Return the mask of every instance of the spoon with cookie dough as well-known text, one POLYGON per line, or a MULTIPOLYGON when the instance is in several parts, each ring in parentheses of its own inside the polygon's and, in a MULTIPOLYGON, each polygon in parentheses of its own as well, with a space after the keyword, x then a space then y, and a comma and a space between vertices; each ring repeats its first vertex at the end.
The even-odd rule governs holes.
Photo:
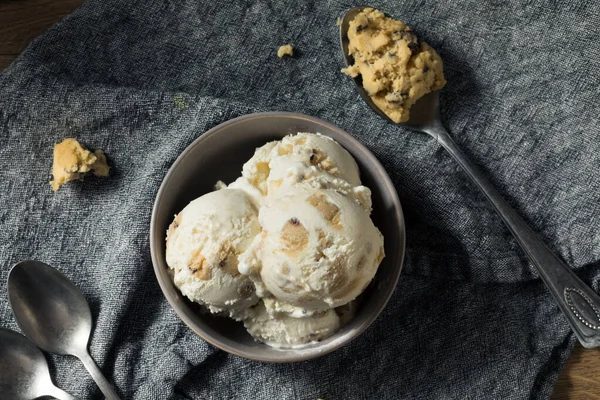
POLYGON ((370 107, 382 117, 401 126, 430 135, 444 147, 478 186, 495 208, 546 284, 582 345, 587 348, 600 347, 600 297, 574 274, 572 270, 558 259, 500 195, 483 174, 464 154, 453 141, 441 123, 439 108, 439 91, 445 84, 442 60, 433 48, 418 39, 411 27, 391 18, 382 12, 368 7, 356 7, 347 11, 341 21, 340 34, 342 49, 347 66, 342 71, 353 78, 362 97, 370 107))

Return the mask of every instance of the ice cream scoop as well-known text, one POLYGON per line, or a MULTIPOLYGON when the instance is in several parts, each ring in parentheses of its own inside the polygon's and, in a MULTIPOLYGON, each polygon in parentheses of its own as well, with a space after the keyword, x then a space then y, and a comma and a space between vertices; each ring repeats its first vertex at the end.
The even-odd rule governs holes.
POLYGON ((304 162, 347 182, 352 185, 361 185, 358 167, 352 156, 336 142, 330 138, 322 135, 305 133, 300 133, 284 137, 281 141, 270 142, 257 149, 254 155, 248 162, 244 164, 242 174, 251 184, 259 189, 263 195, 269 195, 269 183, 276 185, 276 180, 272 178, 268 181, 272 171, 286 169, 281 165, 299 162, 304 162), (279 163, 276 169, 274 162, 279 163))
MULTIPOLYGON (((361 185, 358 168, 352 156, 335 141, 319 134, 299 133, 258 147, 252 158, 244 164, 241 176, 229 185, 219 181, 215 185, 216 190, 193 201, 176 217, 168 231, 166 259, 174 274, 174 283, 188 299, 206 306, 212 313, 219 313, 243 321, 249 333, 256 339, 277 347, 292 347, 328 337, 341 327, 340 318, 335 308, 346 305, 357 297, 372 280, 383 257, 383 237, 371 220, 371 190, 361 185)), ((345 322, 352 313, 340 308, 345 322)))
POLYGON ((285 347, 301 347, 310 343, 325 339, 337 332, 340 326, 340 319, 334 310, 328 310, 316 313, 303 317, 293 317, 284 312, 279 312, 271 310, 265 307, 265 303, 261 300, 251 311, 248 317, 244 319, 244 325, 250 334, 255 338, 276 348, 285 347))
POLYGON ((249 197, 242 190, 226 188, 209 193, 193 201, 180 212, 170 226, 167 234, 166 259, 169 266, 174 272, 174 281, 184 295, 190 299, 206 306, 213 313, 224 313, 235 318, 240 318, 239 313, 258 301, 252 282, 245 276, 238 274, 238 255, 245 251, 253 239, 261 230, 257 216, 257 208, 249 197))
POLYGON ((341 306, 356 298, 365 288, 372 279, 384 255, 382 235, 374 225, 366 211, 350 197, 331 189, 320 190, 299 185, 290 189, 260 209, 259 218, 263 231, 254 241, 250 249, 240 257, 240 271, 250 276, 265 291, 273 295, 278 299, 291 305, 311 309, 322 310, 341 306))

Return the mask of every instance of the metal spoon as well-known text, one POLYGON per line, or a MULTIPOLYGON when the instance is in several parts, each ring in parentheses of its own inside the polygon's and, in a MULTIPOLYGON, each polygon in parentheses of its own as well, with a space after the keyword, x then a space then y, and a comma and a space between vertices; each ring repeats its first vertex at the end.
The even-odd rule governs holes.
POLYGON ((44 396, 51 396, 60 400, 75 400, 76 398, 52 384, 47 362, 43 354, 32 342, 22 335, 9 329, 0 328, 0 398, 7 400, 29 400, 44 396))
POLYGON ((73 355, 79 358, 83 363, 100 389, 107 399, 119 399, 117 395, 88 353, 87 346, 90 336, 92 324, 91 314, 87 301, 79 289, 67 278, 55 269, 41 262, 27 259, 16 264, 9 273, 8 282, 8 293, 9 301, 18 324, 27 337, 42 349, 53 353, 73 355))
MULTIPOLYGON (((421 98, 411 109, 410 121, 398 125, 420 132, 428 134, 438 141, 453 157, 478 186, 495 208, 507 226, 538 271, 542 279, 554 297, 580 342, 586 348, 600 347, 600 297, 574 274, 571 269, 558 259, 501 196, 480 171, 462 152, 452 140, 441 123, 439 111, 439 93, 436 91, 421 98)), ((350 21, 366 7, 351 8, 345 13, 340 26, 340 36, 343 54, 347 65, 352 65, 354 61, 348 50, 349 39, 347 35, 350 21)), ((392 122, 390 118, 376 106, 362 86, 362 80, 360 75, 354 80, 362 97, 372 109, 384 118, 392 122)))

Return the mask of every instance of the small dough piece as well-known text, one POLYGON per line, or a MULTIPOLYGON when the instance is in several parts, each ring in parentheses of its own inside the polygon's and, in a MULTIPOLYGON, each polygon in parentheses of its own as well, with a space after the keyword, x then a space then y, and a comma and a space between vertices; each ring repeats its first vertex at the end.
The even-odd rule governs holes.
POLYGON ((385 16, 381 11, 370 8, 366 8, 350 22, 348 32, 349 43, 348 50, 354 59, 354 64, 341 71, 352 77, 362 76, 362 85, 375 104, 391 119, 396 123, 408 121, 410 117, 410 108, 420 98, 430 92, 441 89, 446 83, 443 73, 443 64, 439 55, 429 46, 418 39, 411 27, 385 16))
POLYGON ((293 56, 293 47, 291 44, 287 44, 280 47, 279 48, 277 54, 279 58, 281 58, 285 56, 293 56))
POLYGON ((61 143, 54 145, 54 158, 52 170, 53 180, 49 182, 55 192, 61 186, 70 181, 80 179, 88 172, 93 171, 94 175, 99 176, 108 176, 110 168, 107 163, 106 156, 102 150, 97 150, 94 154, 86 149, 76 140, 72 138, 66 138, 61 143))

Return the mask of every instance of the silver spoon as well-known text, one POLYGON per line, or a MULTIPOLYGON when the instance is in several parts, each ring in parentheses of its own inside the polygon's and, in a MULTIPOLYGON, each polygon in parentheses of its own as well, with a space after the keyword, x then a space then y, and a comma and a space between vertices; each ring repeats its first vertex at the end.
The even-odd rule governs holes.
POLYGON ((0 328, 0 398, 7 400, 29 400, 44 396, 51 396, 60 400, 75 400, 76 398, 52 384, 47 362, 43 354, 32 342, 22 335, 9 329, 0 328))
POLYGON ((18 324, 27 337, 43 350, 54 353, 79 357, 106 398, 111 400, 119 398, 99 369, 89 354, 87 348, 90 336, 92 324, 91 314, 87 301, 79 289, 67 278, 55 269, 41 262, 27 259, 16 264, 9 273, 8 282, 8 293, 9 301, 18 324))
MULTIPOLYGON (((600 347, 600 297, 574 274, 571 269, 558 259, 501 196, 480 171, 462 152, 452 140, 441 123, 439 111, 439 93, 436 91, 423 97, 412 106, 409 121, 398 125, 420 132, 428 134, 438 141, 452 156, 478 186, 495 208, 532 263, 537 269, 544 282, 554 297, 580 342, 586 348, 600 347)), ((340 36, 343 54, 347 65, 352 65, 354 61, 348 50, 349 39, 347 35, 350 21, 366 7, 351 8, 345 13, 340 26, 340 36)), ((390 118, 376 106, 362 86, 362 81, 360 75, 354 80, 362 97, 373 110, 386 119, 392 122, 390 118)))

